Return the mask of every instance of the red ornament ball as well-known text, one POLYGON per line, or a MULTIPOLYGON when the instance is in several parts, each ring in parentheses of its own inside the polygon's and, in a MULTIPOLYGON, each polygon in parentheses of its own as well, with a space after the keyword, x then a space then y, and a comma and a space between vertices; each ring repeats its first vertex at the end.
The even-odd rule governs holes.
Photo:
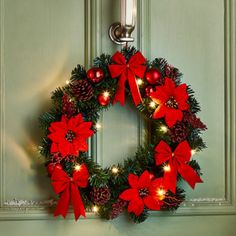
POLYGON ((97 99, 99 104, 103 106, 107 106, 109 104, 110 100, 110 96, 108 92, 103 92, 105 93, 99 94, 97 99))
POLYGON ((151 86, 147 86, 145 89, 145 94, 148 98, 149 97, 151 93, 155 91, 153 87, 151 86))
POLYGON ((57 163, 56 164, 54 163, 49 163, 47 166, 47 171, 50 177, 55 169, 59 169, 62 170, 63 168, 61 164, 57 163))
POLYGON ((152 69, 149 69, 146 73, 145 77, 149 84, 155 84, 159 82, 157 81, 159 81, 161 77, 161 73, 156 69, 154 68, 150 68, 152 69))
POLYGON ((93 82, 94 83, 98 83, 102 81, 104 77, 104 73, 103 70, 97 67, 94 67, 90 69, 87 72, 87 78, 93 82))

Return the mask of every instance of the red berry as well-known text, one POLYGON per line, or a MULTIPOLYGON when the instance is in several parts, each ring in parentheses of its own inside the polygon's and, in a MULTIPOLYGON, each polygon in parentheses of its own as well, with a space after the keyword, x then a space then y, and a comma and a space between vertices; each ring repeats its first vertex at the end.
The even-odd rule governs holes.
POLYGON ((104 77, 104 73, 103 70, 99 69, 101 68, 94 67, 90 69, 87 72, 87 78, 91 80, 94 83, 98 83, 102 81, 104 77))
POLYGON ((153 87, 151 86, 149 86, 145 88, 145 94, 148 98, 149 97, 151 93, 155 91, 153 87))
POLYGON ((63 168, 61 164, 57 163, 56 164, 54 163, 49 163, 47 166, 47 171, 50 177, 55 169, 59 169, 62 170, 63 168))
POLYGON ((161 77, 161 73, 156 69, 154 68, 152 68, 147 71, 145 76, 147 81, 148 81, 149 84, 155 84, 159 82, 157 81, 159 81, 161 77))

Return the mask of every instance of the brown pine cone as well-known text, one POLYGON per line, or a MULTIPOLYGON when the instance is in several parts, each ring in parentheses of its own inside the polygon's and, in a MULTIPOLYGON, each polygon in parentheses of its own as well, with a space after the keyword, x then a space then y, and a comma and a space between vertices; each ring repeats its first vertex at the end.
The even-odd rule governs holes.
POLYGON ((183 141, 187 138, 188 134, 188 129, 184 123, 177 122, 176 125, 175 125, 170 129, 169 130, 169 134, 171 138, 172 142, 179 143, 183 141))
POLYGON ((114 203, 112 205, 112 209, 109 216, 109 219, 113 219, 118 217, 123 211, 126 204, 126 202, 120 199, 119 199, 114 203))
POLYGON ((109 188, 107 187, 95 188, 95 187, 91 190, 90 195, 90 197, 94 204, 95 203, 97 205, 103 205, 109 201, 111 194, 109 188))
POLYGON ((73 83, 71 86, 73 96, 76 97, 77 100, 82 101, 86 101, 90 100, 93 96, 94 95, 94 91, 92 86, 87 80, 83 79, 82 79, 74 82, 73 83))
POLYGON ((64 94, 62 98, 62 114, 66 116, 67 118, 71 118, 72 116, 76 115, 77 112, 75 104, 71 101, 70 100, 69 96, 66 94, 64 94))

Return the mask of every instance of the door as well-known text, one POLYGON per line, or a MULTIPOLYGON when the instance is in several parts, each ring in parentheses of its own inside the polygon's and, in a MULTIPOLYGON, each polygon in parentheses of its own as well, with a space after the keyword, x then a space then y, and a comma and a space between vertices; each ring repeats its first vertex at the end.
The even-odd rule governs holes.
MULTIPOLYGON (((50 92, 65 83, 76 64, 84 64, 88 68, 94 57, 103 53, 113 54, 120 47, 113 44, 109 39, 107 33, 110 24, 119 20, 119 0, 0 0, 1 24, 1 108, 0 205, 0 235, 16 236, 41 235, 89 235, 103 236, 108 235, 177 235, 236 236, 235 173, 235 108, 236 0, 138 0, 138 19, 134 34, 135 40, 134 45, 141 50, 147 58, 164 57, 184 73, 183 81, 191 85, 202 108, 200 116, 208 126, 208 130, 203 136, 209 148, 195 156, 202 168, 204 184, 198 185, 194 192, 187 187, 187 199, 175 214, 152 213, 146 222, 138 225, 131 223, 123 216, 113 221, 102 221, 92 213, 87 213, 87 218, 74 223, 73 216, 69 216, 66 220, 54 219, 51 213, 54 194, 50 186, 50 182, 43 165, 43 158, 38 155, 37 148, 41 135, 37 120, 39 115, 50 107, 50 92)), ((127 104, 123 109, 118 105, 103 113, 100 121, 102 128, 93 141, 93 147, 90 151, 99 163, 104 166, 121 161, 122 158, 133 154, 137 146, 143 142, 145 125, 133 105, 127 104), (117 135, 110 136, 111 130, 117 135), (122 143, 117 141, 122 137, 122 143)))

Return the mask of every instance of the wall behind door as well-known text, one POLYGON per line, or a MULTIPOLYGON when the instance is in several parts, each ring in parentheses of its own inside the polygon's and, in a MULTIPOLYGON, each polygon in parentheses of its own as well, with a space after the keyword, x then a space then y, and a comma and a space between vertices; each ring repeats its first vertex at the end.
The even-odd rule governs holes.
MULTIPOLYGON (((195 156, 204 171, 204 184, 198 185, 195 192, 187 187, 187 200, 175 214, 151 213, 151 217, 143 224, 136 225, 128 221, 124 215, 110 223, 99 219, 91 213, 87 213, 87 218, 74 222, 72 214, 65 220, 55 219, 50 215, 52 210, 49 200, 55 197, 50 186, 50 180, 46 175, 43 164, 43 158, 38 155, 37 148, 41 133, 37 122, 38 116, 50 106, 50 92, 58 86, 63 85, 70 76, 71 70, 79 63, 89 67, 93 58, 103 52, 113 54, 118 47, 114 46, 107 36, 108 27, 113 22, 119 20, 119 0, 0 0, 1 24, 0 34, 1 56, 1 104, 0 123, 1 127, 0 186, 0 236, 31 235, 89 235, 187 235, 232 236, 236 235, 235 178, 235 69, 236 0, 138 0, 138 12, 137 27, 134 34, 136 40, 134 44, 147 58, 164 57, 184 73, 183 82, 191 84, 196 93, 196 98, 200 101, 202 109, 200 116, 208 126, 208 131, 203 136, 209 148, 195 156)), ((124 109, 117 105, 101 115, 102 131, 98 133, 92 154, 104 166, 120 161, 124 157, 133 154, 136 148, 143 140, 143 123, 132 104, 127 103, 124 109)))

